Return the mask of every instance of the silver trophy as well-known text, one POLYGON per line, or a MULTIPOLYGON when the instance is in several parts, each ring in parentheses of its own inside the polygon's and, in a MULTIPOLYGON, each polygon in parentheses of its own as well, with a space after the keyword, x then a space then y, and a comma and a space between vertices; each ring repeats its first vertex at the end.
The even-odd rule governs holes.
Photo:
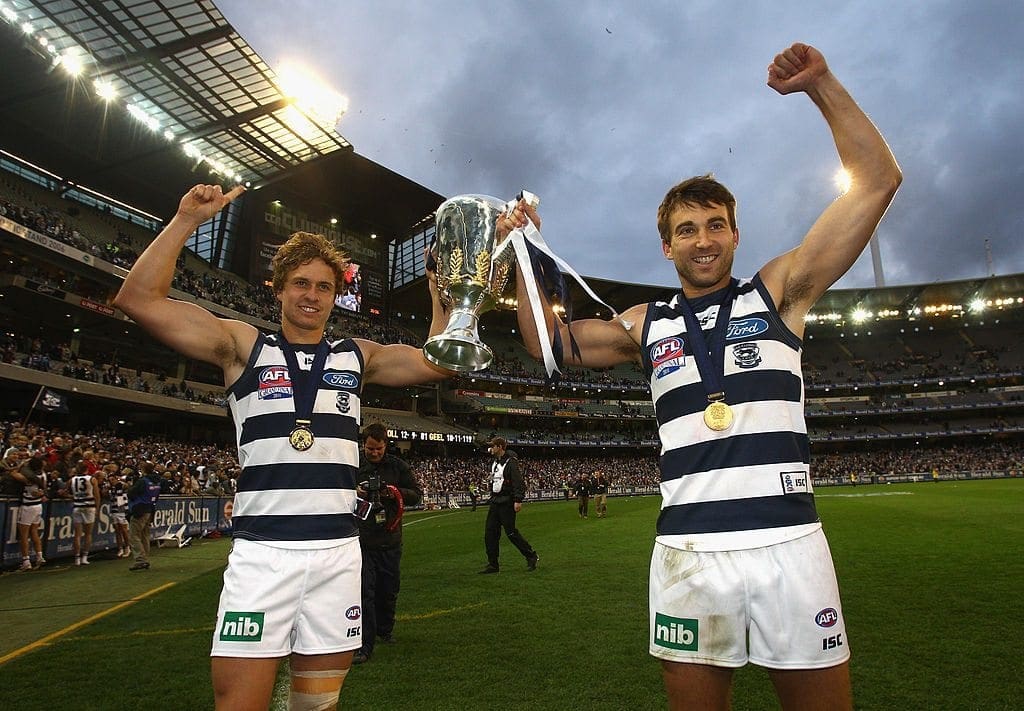
POLYGON ((507 210, 505 201, 485 195, 460 195, 447 200, 436 211, 435 242, 432 249, 436 265, 437 282, 442 302, 451 309, 449 320, 443 332, 427 340, 423 348, 424 356, 432 363, 454 372, 473 372, 485 369, 493 360, 493 351, 478 337, 478 321, 480 315, 496 307, 512 272, 515 259, 513 249, 507 249, 495 260, 494 253, 499 244, 496 219, 507 210))

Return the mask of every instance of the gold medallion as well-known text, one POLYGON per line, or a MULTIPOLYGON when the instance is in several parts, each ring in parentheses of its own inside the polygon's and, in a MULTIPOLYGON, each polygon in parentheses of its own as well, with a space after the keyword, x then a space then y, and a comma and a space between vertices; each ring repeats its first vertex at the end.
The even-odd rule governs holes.
POLYGON ((727 429, 732 425, 733 419, 733 413, 729 405, 722 401, 716 401, 710 403, 706 408, 704 412, 704 422, 711 430, 718 431, 723 431, 727 429))
POLYGON ((315 438, 310 429, 303 425, 299 425, 289 434, 289 443, 296 451, 306 451, 313 445, 315 438))

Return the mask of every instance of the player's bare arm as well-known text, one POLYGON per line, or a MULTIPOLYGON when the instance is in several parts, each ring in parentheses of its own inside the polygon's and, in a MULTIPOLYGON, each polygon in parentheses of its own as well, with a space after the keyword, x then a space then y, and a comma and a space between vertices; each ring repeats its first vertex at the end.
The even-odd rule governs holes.
MULTIPOLYGON (((398 387, 439 381, 450 377, 453 373, 428 362, 420 349, 403 344, 382 345, 365 339, 354 339, 363 354, 364 366, 364 375, 366 382, 388 386, 398 387)), ((427 280, 432 306, 432 315, 428 338, 441 333, 447 321, 447 314, 441 302, 435 272, 427 270, 427 280)))
POLYGON ((875 126, 831 72, 820 52, 811 46, 797 43, 777 55, 768 70, 768 85, 782 95, 798 92, 806 93, 820 110, 832 133, 843 167, 852 176, 851 188, 827 208, 816 221, 798 247, 773 260, 761 270, 761 274, 788 326, 799 335, 803 330, 803 317, 819 297, 850 268, 867 244, 894 196, 902 180, 902 174, 888 146, 875 126))
POLYGON ((168 296, 175 270, 176 261, 188 237, 201 225, 242 193, 245 189, 239 186, 224 194, 218 185, 196 185, 183 196, 174 217, 142 254, 131 269, 113 303, 155 338, 184 356, 218 365, 224 370, 226 383, 232 382, 240 372, 255 341, 257 331, 253 326, 239 321, 219 318, 196 304, 174 300, 168 296))

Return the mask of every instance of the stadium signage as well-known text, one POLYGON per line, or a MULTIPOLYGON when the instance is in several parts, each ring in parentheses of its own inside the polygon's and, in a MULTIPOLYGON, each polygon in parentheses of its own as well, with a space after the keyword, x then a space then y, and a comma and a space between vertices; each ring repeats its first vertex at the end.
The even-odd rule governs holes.
POLYGON ((475 441, 473 434, 455 433, 427 432, 392 428, 387 429, 389 438, 398 440, 446 443, 471 444, 475 441))

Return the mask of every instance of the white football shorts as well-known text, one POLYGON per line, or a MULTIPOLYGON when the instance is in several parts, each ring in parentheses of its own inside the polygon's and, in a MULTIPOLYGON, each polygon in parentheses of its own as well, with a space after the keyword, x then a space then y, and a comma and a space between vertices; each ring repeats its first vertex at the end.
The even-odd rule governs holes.
POLYGON ((96 516, 96 508, 89 506, 87 507, 77 507, 72 509, 72 523, 90 524, 94 524, 96 516))
POLYGON ((358 649, 361 645, 361 551, 357 536, 341 545, 324 549, 283 549, 241 539, 234 540, 224 575, 211 656, 261 658, 285 656, 293 652, 306 655, 328 654, 358 649))
POLYGON ((650 654, 663 660, 739 668, 749 662, 771 669, 814 669, 835 666, 849 659, 850 652, 833 563, 825 535, 820 529, 810 535, 770 546, 732 551, 699 552, 675 549, 656 542, 651 562, 649 596, 650 654))
POLYGON ((42 504, 35 504, 33 505, 22 505, 18 508, 17 525, 39 526, 42 521, 42 504))

